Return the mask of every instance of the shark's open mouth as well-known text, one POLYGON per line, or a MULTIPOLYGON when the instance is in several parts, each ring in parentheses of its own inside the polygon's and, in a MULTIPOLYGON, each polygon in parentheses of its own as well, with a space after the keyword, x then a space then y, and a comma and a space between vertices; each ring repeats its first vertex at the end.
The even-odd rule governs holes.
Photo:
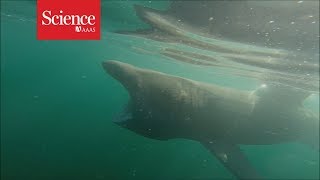
POLYGON ((130 111, 129 102, 128 104, 124 106, 123 110, 119 112, 119 113, 114 116, 113 121, 113 122, 117 124, 121 124, 125 123, 131 119, 132 119, 132 112, 130 111))

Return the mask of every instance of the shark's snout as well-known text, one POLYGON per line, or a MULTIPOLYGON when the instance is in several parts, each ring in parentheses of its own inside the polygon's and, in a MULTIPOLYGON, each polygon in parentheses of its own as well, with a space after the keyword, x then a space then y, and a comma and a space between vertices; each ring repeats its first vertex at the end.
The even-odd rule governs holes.
POLYGON ((138 17, 145 19, 143 18, 147 15, 146 8, 140 5, 136 5, 135 3, 134 8, 136 12, 137 16, 140 16, 138 17))
POLYGON ((123 68, 120 62, 116 61, 105 61, 107 62, 103 62, 102 65, 105 71, 109 74, 115 78, 120 75, 123 74, 123 68))
POLYGON ((135 90, 136 84, 137 84, 138 70, 137 72, 138 69, 131 65, 117 61, 110 60, 102 63, 102 65, 105 71, 110 75, 121 83, 129 92, 135 90))
POLYGON ((155 21, 155 17, 153 17, 159 14, 161 14, 161 11, 160 11, 146 7, 139 5, 134 5, 135 13, 136 11, 137 16, 146 22, 150 24, 150 23, 152 24, 156 23, 152 21, 155 21))
POLYGON ((108 60, 110 61, 103 62, 102 65, 105 71, 110 75, 121 82, 126 81, 126 79, 130 77, 130 73, 132 73, 132 69, 131 65, 126 64, 118 61, 108 60))

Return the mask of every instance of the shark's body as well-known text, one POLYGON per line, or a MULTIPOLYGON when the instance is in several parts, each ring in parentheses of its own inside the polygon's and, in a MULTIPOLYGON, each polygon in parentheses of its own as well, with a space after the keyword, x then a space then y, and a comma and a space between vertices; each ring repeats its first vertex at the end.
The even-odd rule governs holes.
POLYGON ((236 176, 241 179, 256 179, 261 177, 250 164, 236 144, 270 144, 297 141, 318 146, 319 134, 319 117, 303 107, 302 102, 309 94, 294 91, 287 93, 289 90, 273 87, 267 87, 261 88, 255 91, 242 91, 204 83, 143 69, 137 68, 128 64, 115 61, 108 61, 103 64, 105 69, 109 74, 122 83, 129 93, 131 98, 124 114, 118 124, 146 137, 162 140, 166 140, 176 138, 182 138, 195 140, 200 142, 205 146, 236 176))

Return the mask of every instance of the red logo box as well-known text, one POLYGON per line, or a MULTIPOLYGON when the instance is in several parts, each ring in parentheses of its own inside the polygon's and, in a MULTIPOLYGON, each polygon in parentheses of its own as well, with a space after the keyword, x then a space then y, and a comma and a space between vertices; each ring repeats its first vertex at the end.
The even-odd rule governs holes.
POLYGON ((37 39, 40 40, 100 40, 100 21, 101 17, 100 8, 100 0, 37 0, 37 39))

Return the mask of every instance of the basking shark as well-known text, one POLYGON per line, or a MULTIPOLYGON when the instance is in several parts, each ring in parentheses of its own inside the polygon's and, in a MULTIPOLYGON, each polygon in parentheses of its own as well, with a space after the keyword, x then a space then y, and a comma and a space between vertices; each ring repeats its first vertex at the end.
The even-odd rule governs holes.
MULTIPOLYGON (((151 29, 143 29, 136 31, 122 31, 126 33, 139 35, 153 39, 160 39, 171 42, 176 40, 181 40, 181 30, 217 39, 223 39, 278 49, 285 49, 291 51, 308 53, 307 54, 319 54, 319 42, 318 38, 319 34, 319 1, 294 1, 288 0, 280 1, 250 1, 246 0, 210 1, 173 1, 169 9, 165 11, 162 11, 138 5, 134 6, 138 17, 146 23, 151 25, 151 29)), ((205 45, 198 42, 190 42, 195 45, 202 48, 206 48, 205 45)), ((311 61, 318 62, 318 56, 314 56, 311 61)))
POLYGON ((272 78, 268 78, 276 83, 285 84, 289 86, 296 85, 295 80, 283 81, 281 75, 277 78, 269 72, 275 72, 283 74, 291 74, 307 78, 311 77, 316 80, 315 84, 318 84, 319 74, 318 41, 319 32, 314 25, 319 18, 318 13, 318 9, 314 8, 319 6, 318 2, 303 2, 303 4, 295 3, 291 1, 284 1, 279 4, 273 2, 233 1, 174 1, 168 11, 161 11, 154 9, 137 5, 134 6, 137 16, 147 23, 151 25, 151 29, 145 29, 134 31, 120 31, 119 33, 139 36, 169 43, 175 43, 178 45, 171 48, 163 48, 159 53, 169 58, 191 64, 206 66, 230 66, 230 61, 234 67, 238 64, 259 68, 266 77, 272 76, 272 78), (190 17, 191 12, 201 12, 194 17, 190 17), (210 33, 203 33, 204 27, 209 28, 210 33), (192 50, 184 51, 182 50, 183 46, 187 46, 192 50), (268 17, 271 11, 278 17, 268 17), (285 6, 292 6, 293 9, 287 10, 285 6), (264 37, 257 38, 262 32, 264 37), (204 13, 206 16, 199 16, 204 13), (218 10, 224 9, 229 11, 218 10))
POLYGON ((319 115, 313 113, 303 106, 303 102, 310 94, 279 86, 265 86, 253 91, 244 91, 196 81, 145 69, 138 68, 128 64, 117 61, 107 61, 101 64, 106 72, 121 83, 128 91, 130 99, 125 109, 119 117, 115 118, 115 123, 140 135, 157 140, 166 140, 178 138, 188 139, 197 141, 204 145, 233 175, 240 179, 260 179, 264 178, 252 165, 240 149, 239 145, 263 145, 290 142, 299 142, 319 149, 319 115))

